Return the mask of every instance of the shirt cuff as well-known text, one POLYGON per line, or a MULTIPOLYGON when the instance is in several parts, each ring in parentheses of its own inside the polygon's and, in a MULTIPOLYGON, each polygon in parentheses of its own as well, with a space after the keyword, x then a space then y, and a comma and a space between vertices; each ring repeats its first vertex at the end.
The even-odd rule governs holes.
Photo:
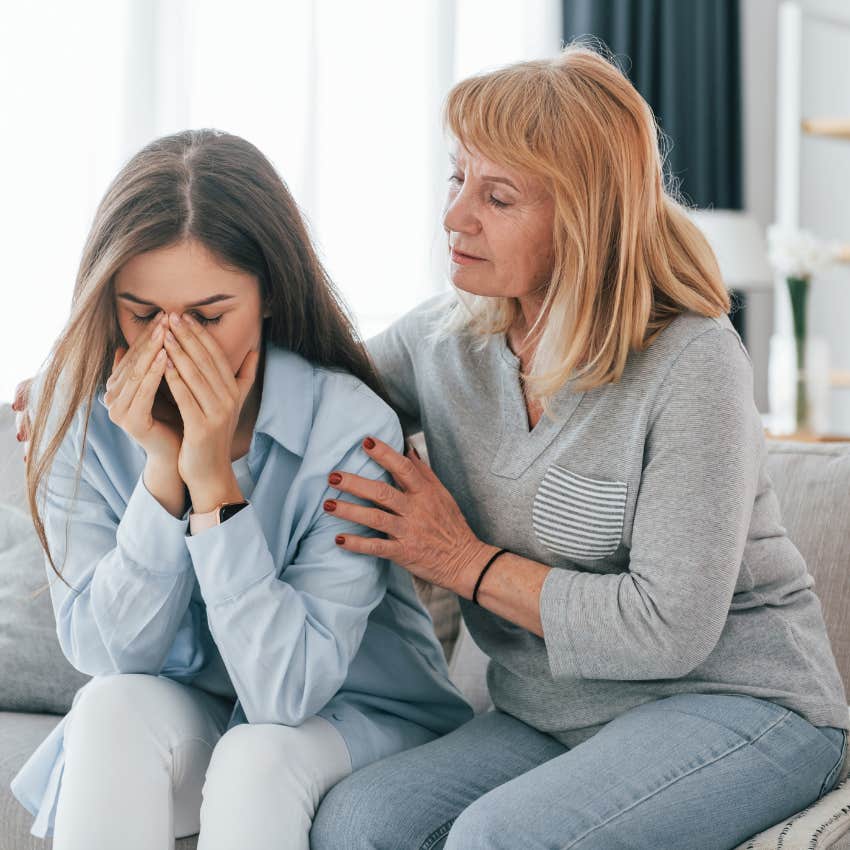
POLYGON ((250 503, 220 524, 185 538, 201 591, 207 606, 240 596, 247 589, 273 571, 274 565, 254 504, 250 503))
MULTIPOLYGON (((550 671, 555 679, 574 678, 586 678, 579 665, 579 658, 570 626, 577 613, 576 605, 571 611, 568 603, 574 582, 582 575, 579 571, 566 569, 553 568, 548 573, 541 589, 539 610, 550 671)), ((581 623, 573 623, 577 628, 581 628, 581 623)))
POLYGON ((170 514, 146 488, 141 474, 127 504, 126 509, 117 527, 116 534, 117 542, 135 562, 154 573, 167 574, 176 573, 188 568, 191 563, 185 542, 188 519, 179 519, 170 514))

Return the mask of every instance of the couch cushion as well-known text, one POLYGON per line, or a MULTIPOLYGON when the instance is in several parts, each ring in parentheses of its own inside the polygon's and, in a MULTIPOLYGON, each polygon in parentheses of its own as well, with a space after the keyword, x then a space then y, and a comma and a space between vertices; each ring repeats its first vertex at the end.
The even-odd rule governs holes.
POLYGON ((9 405, 0 405, 0 710, 65 713, 69 708, 75 692, 88 679, 70 665, 59 647, 45 569, 45 558, 37 538, 25 498, 25 472, 20 445, 15 438, 14 414, 9 405))
POLYGON ((30 834, 33 818, 12 794, 9 786, 12 779, 29 756, 49 733, 59 720, 57 716, 0 712, 0 849, 5 850, 42 850, 53 842, 46 843, 30 834))
POLYGON ((811 444, 769 440, 767 469, 779 499, 782 520, 790 538, 802 554, 815 583, 813 589, 820 600, 831 644, 846 690, 850 695, 850 511, 847 506, 850 493, 850 443, 811 444))

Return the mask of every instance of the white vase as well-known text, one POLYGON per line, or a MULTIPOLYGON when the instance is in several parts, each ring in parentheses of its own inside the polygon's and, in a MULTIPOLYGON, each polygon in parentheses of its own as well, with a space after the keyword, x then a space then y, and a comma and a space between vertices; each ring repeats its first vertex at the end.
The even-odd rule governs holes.
MULTIPOLYGON (((792 335, 774 334, 770 340, 768 379, 768 392, 770 411, 770 430, 777 435, 788 435, 799 432, 801 428, 797 421, 797 379, 796 342, 792 335)), ((828 342, 824 337, 808 336, 806 345, 805 370, 806 388, 809 412, 808 416, 810 431, 813 435, 826 434, 829 430, 830 374, 828 342)))

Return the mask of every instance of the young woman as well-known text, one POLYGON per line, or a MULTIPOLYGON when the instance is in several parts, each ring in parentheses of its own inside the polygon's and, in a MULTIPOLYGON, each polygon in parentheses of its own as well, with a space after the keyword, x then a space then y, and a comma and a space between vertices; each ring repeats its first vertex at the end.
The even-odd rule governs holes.
POLYGON ((471 710, 451 683, 429 616, 418 600, 409 573, 378 556, 351 553, 341 546, 347 536, 374 536, 374 531, 325 510, 342 474, 354 474, 388 487, 389 476, 367 453, 375 438, 403 452, 401 427, 312 247, 296 205, 271 165, 250 143, 216 131, 190 131, 159 139, 143 149, 120 171, 100 205, 82 259, 68 322, 31 390, 32 430, 27 472, 30 508, 53 575, 51 591, 61 647, 73 665, 94 678, 77 693, 72 709, 14 778, 13 792, 36 817, 33 835, 53 835, 55 850, 170 849, 176 837, 198 833, 200 850, 241 847, 306 850, 312 817, 322 795, 338 780, 376 759, 431 740, 471 718, 471 710))
POLYGON ((385 557, 458 594, 465 623, 489 660, 487 683, 496 708, 437 740, 378 762, 338 783, 321 803, 311 835, 312 850, 508 850, 728 849, 809 805, 847 774, 848 701, 805 562, 786 534, 766 466, 765 438, 753 396, 750 358, 727 317, 729 300, 710 248, 679 203, 665 191, 656 127, 647 104, 614 64, 578 44, 550 60, 522 63, 461 81, 449 94, 445 115, 455 150, 444 216, 453 292, 419 305, 368 344, 375 363, 411 432, 423 428, 433 471, 378 441, 371 454, 396 480, 392 489, 346 474, 339 487, 372 507, 339 500, 334 514, 384 532, 388 538, 347 539, 344 548, 385 557))

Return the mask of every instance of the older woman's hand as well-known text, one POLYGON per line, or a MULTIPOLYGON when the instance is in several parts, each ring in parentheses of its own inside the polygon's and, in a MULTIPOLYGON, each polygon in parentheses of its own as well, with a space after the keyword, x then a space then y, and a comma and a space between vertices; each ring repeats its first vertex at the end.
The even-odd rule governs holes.
POLYGON ((341 518, 361 524, 387 535, 387 539, 346 534, 337 536, 336 541, 341 548, 390 559, 416 576, 470 598, 479 572, 496 548, 483 543, 472 531, 454 499, 427 464, 412 449, 404 456, 382 441, 369 437, 362 443, 366 452, 393 476, 396 486, 348 473, 334 472, 328 477, 329 484, 339 490, 374 503, 377 507, 369 507, 338 499, 325 501, 324 509, 341 518))
POLYGON ((30 387, 34 379, 28 378, 18 383, 14 391, 14 398, 11 407, 16 413, 15 419, 16 425, 16 434, 17 440, 23 444, 24 451, 23 456, 24 463, 27 459, 30 436, 30 423, 28 411, 28 399, 30 387))

